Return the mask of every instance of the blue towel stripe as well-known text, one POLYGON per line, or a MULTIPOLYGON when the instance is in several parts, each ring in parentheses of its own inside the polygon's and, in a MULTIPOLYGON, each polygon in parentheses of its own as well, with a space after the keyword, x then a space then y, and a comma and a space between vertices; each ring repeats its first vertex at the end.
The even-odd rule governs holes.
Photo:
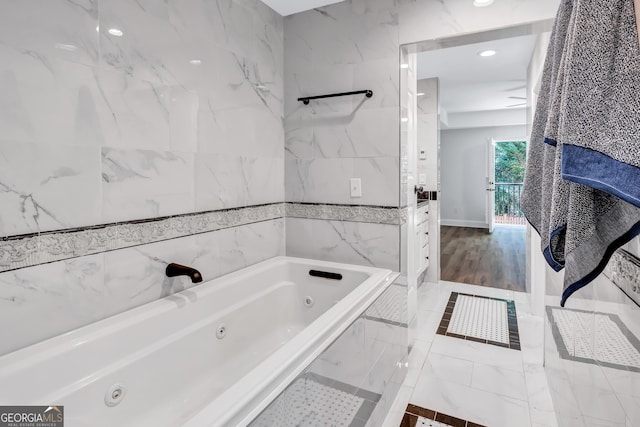
POLYGON ((599 263, 594 270, 584 277, 576 282, 566 287, 563 292, 560 307, 564 307, 567 299, 574 293, 591 282, 599 275, 603 272, 613 254, 618 248, 627 243, 639 234, 640 234, 640 222, 638 222, 628 231, 609 245, 606 250, 604 255, 599 263))
POLYGON ((615 196, 635 206, 640 208, 640 168, 617 160, 599 152, 583 147, 567 144, 562 144, 562 179, 570 181, 594 188, 615 196))

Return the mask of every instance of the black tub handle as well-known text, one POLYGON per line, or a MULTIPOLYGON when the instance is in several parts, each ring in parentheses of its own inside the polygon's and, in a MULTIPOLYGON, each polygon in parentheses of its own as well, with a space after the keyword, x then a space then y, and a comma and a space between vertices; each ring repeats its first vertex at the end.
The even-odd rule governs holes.
POLYGON ((309 273, 310 276, 319 277, 335 280, 342 280, 342 274, 323 271, 317 270, 310 270, 309 273))

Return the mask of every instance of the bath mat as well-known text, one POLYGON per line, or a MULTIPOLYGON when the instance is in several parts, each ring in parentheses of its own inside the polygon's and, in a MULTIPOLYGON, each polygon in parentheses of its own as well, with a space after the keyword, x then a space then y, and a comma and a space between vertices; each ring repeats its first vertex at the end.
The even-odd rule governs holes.
POLYGON ((366 319, 378 321, 396 326, 407 327, 407 295, 408 287, 396 284, 392 284, 388 288, 367 310, 364 316, 366 319))
POLYGON ((452 292, 437 332, 441 335, 489 344, 517 350, 521 350, 517 320, 515 303, 509 300, 452 292))
POLYGON ((253 427, 272 427, 321 426, 352 427, 364 427, 380 399, 381 395, 374 393, 312 373, 306 373, 295 380, 249 425, 253 427))
POLYGON ((407 407, 400 427, 484 427, 482 425, 468 421, 432 410, 423 408, 415 405, 409 404, 407 407))
POLYGON ((640 372, 640 340, 631 332, 617 315, 609 313, 602 313, 556 307, 547 306, 547 313, 551 326, 553 335, 560 357, 569 360, 595 364, 616 369, 620 369, 640 372))

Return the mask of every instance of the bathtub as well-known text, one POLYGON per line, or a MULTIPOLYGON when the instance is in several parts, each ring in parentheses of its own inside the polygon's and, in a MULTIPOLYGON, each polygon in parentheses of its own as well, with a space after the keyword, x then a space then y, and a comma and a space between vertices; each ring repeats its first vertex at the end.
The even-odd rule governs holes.
POLYGON ((354 321, 398 276, 389 270, 286 257, 277 257, 104 320, 0 357, 0 405, 64 405, 66 426, 223 426, 246 425, 268 405, 295 377, 354 321), (311 276, 310 269, 342 274, 342 280, 311 276))

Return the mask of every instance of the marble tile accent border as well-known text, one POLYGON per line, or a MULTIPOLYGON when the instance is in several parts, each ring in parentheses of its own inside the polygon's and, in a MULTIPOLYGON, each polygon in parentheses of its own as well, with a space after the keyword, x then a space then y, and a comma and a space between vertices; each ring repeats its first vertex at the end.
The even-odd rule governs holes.
POLYGON ((636 372, 640 372, 638 361, 640 357, 640 340, 630 331, 617 314, 564 308, 551 306, 547 306, 546 311, 551 327, 554 340, 560 357, 567 360, 598 365, 609 368, 636 372), (567 328, 574 334, 568 344, 563 336, 563 327, 566 334, 567 328), (554 311, 566 315, 571 315, 566 319, 556 318, 554 311))
POLYGON ((286 202, 286 217, 313 219, 331 220, 372 223, 382 224, 399 225, 406 223, 407 217, 407 209, 405 208, 378 206, 350 205, 328 204, 302 203, 298 203, 286 202))
POLYGON ((423 408, 413 404, 409 404, 406 409, 400 427, 416 427, 421 419, 433 421, 437 423, 433 425, 456 427, 484 427, 482 425, 468 421, 432 410, 423 408))
POLYGON ((321 422, 331 420, 331 425, 339 427, 365 427, 382 396, 382 395, 308 371, 297 378, 263 411, 249 424, 250 427, 308 425, 328 425, 321 422), (302 420, 301 424, 295 422, 302 420))
POLYGON ((0 238, 0 272, 4 272, 57 261, 198 234, 280 218, 289 217, 400 225, 406 222, 407 210, 393 207, 286 203, 268 204, 234 208, 107 224, 78 228, 59 230, 0 238))
POLYGON ((640 276, 640 259, 623 249, 618 249, 612 256, 603 273, 632 300, 636 305, 640 306, 640 282, 638 279, 640 276))
POLYGON ((14 270, 31 266, 109 251, 208 232, 285 217, 284 203, 268 204, 180 215, 119 223, 108 224, 75 229, 70 229, 27 235, 13 236, 0 239, 0 272, 14 270))
POLYGON ((511 300, 500 299, 462 293, 452 292, 449 299, 439 326, 436 333, 440 335, 488 344, 515 350, 521 350, 515 302, 511 300), (470 297, 507 302, 507 317, 509 337, 509 343, 507 344, 500 342, 484 339, 472 336, 466 336, 448 332, 449 323, 451 322, 452 315, 459 295, 470 297))

